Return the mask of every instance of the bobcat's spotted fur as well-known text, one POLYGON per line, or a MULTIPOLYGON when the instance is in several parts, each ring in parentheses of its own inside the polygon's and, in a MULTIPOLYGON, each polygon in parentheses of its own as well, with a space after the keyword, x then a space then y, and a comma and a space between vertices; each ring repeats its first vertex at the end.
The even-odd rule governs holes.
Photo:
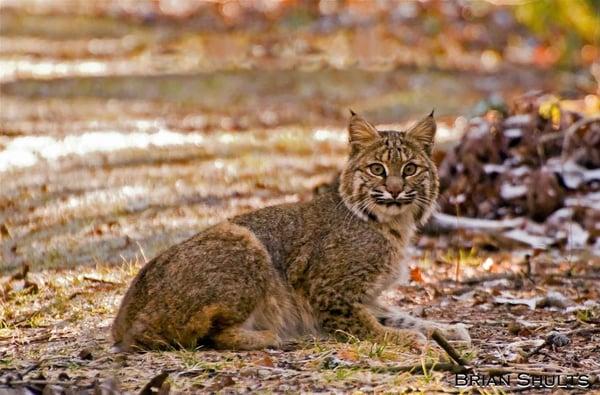
POLYGON ((403 251, 418 226, 426 221, 435 205, 438 189, 438 178, 436 169, 430 158, 436 126, 432 114, 406 131, 379 131, 365 120, 353 113, 349 126, 350 153, 348 162, 335 186, 306 203, 274 206, 239 216, 207 229, 187 240, 170 248, 145 265, 133 281, 123 300, 112 329, 114 339, 122 349, 159 347, 167 345, 193 346, 203 344, 232 349, 256 349, 276 346, 297 336, 328 334, 342 337, 351 335, 366 339, 385 339, 415 346, 423 345, 424 335, 436 328, 446 332, 449 337, 469 340, 465 327, 439 324, 414 318, 381 304, 377 297, 401 274, 403 251))

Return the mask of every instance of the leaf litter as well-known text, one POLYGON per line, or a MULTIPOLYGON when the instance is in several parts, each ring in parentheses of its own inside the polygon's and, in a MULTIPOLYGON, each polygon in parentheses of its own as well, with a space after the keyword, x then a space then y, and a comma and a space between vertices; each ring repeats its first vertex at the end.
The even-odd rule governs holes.
MULTIPOLYGON (((545 248, 552 246, 565 246, 572 250, 592 250, 600 254, 599 240, 600 206, 596 198, 600 189, 600 117, 569 109, 553 96, 539 93, 530 93, 515 101, 510 109, 490 111, 483 116, 471 120, 467 131, 455 148, 448 153, 440 165, 441 189, 440 207, 444 213, 455 216, 456 227, 468 227, 470 223, 460 217, 496 220, 499 226, 487 228, 496 233, 503 223, 513 225, 507 230, 500 232, 501 236, 530 247, 545 248)), ((442 218, 442 222, 452 224, 452 219, 442 218)), ((482 223, 477 229, 485 228, 482 223)))
MULTIPOLYGON (((105 390, 130 392, 149 391, 194 391, 227 392, 353 390, 384 391, 393 388, 418 388, 424 391, 444 390, 452 386, 452 371, 465 368, 452 362, 444 351, 434 344, 420 356, 393 345, 357 341, 338 343, 323 339, 304 339, 281 350, 266 350, 262 352, 220 352, 204 349, 121 355, 112 352, 108 329, 126 285, 153 252, 150 241, 135 235, 136 221, 157 221, 166 215, 170 221, 185 220, 193 226, 284 199, 288 201, 306 200, 337 172, 345 154, 344 139, 309 139, 316 134, 301 135, 314 150, 328 152, 328 161, 315 158, 313 164, 290 161, 290 154, 305 158, 305 152, 285 145, 276 145, 282 156, 271 156, 272 163, 259 163, 249 147, 246 156, 229 159, 220 152, 208 163, 173 162, 167 173, 146 163, 130 164, 147 177, 173 178, 173 188, 166 188, 160 198, 150 198, 138 209, 141 195, 125 194, 125 206, 117 195, 107 200, 86 197, 86 189, 71 186, 58 178, 40 188, 32 185, 28 194, 32 207, 48 200, 45 194, 56 194, 63 208, 27 209, 2 227, 3 243, 23 243, 21 226, 59 229, 65 217, 73 221, 85 213, 97 219, 81 229, 93 240, 100 239, 99 246, 110 241, 105 236, 128 229, 122 242, 114 246, 116 252, 130 247, 134 258, 119 258, 122 265, 106 265, 102 250, 94 249, 95 265, 64 265, 78 254, 77 250, 51 264, 30 270, 26 260, 2 278, 2 327, 0 331, 0 387, 61 392, 66 389, 91 392, 105 390), (212 196, 195 197, 209 178, 212 196), (273 177, 272 169, 282 163, 290 167, 273 177), (210 173, 200 178, 194 170, 204 166, 210 173), (284 181, 293 175, 302 187, 284 181), (170 202, 172 191, 179 192, 180 197, 170 202), (75 191, 75 195, 67 195, 65 187, 75 191), (74 201, 60 196, 80 196, 74 201), (220 190, 218 180, 227 180, 220 190)), ((547 251, 506 243, 507 249, 499 248, 495 233, 523 225, 509 217, 484 219, 457 218, 476 225, 446 234, 425 233, 410 254, 410 285, 400 285, 388 295, 390 303, 396 303, 420 317, 451 323, 461 322, 468 325, 474 342, 469 349, 457 344, 469 367, 481 371, 499 366, 509 370, 554 368, 565 372, 575 369, 598 375, 600 365, 596 358, 600 309, 597 282, 600 277, 600 261, 588 251, 556 248, 547 251)), ((131 176, 127 169, 115 164, 98 174, 108 174, 106 180, 113 183, 131 176)), ((455 216, 446 214, 451 229, 455 216)), ((12 200, 13 208, 25 201, 12 200)), ((159 240, 166 246, 169 238, 159 240)), ((43 260, 53 259, 46 253, 43 260)))
MULTIPOLYGON (((343 8, 318 16, 314 9, 294 34, 268 26, 275 17, 299 21, 286 3, 272 13, 243 8, 232 20, 216 3, 193 10, 166 11, 150 1, 150 8, 125 8, 112 0, 82 7, 78 20, 66 25, 59 1, 28 15, 14 2, 0 18, 10 36, 2 36, 0 138, 0 254, 1 263, 0 392, 36 393, 301 392, 454 392, 453 371, 585 372, 598 377, 600 333, 598 235, 598 98, 587 74, 513 68, 557 64, 556 48, 539 40, 512 40, 507 26, 520 27, 505 7, 473 9, 444 2, 434 5, 434 25, 422 6, 402 6, 390 14, 391 1, 376 14, 343 8), (342 344, 325 339, 301 339, 278 350, 235 352, 198 349, 116 355, 107 331, 129 281, 150 256, 215 222, 265 205, 306 200, 341 169, 346 153, 346 135, 342 127, 348 107, 359 108, 380 122, 406 120, 432 103, 440 106, 440 141, 436 159, 441 166, 443 192, 442 211, 408 253, 409 284, 396 286, 386 298, 417 316, 443 322, 468 324, 473 345, 454 344, 465 367, 434 343, 420 355, 390 344, 355 340, 342 344), (495 96, 514 97, 533 87, 574 92, 568 100, 538 93, 524 95, 508 107, 495 96), (217 34, 172 28, 206 14, 217 34), (435 67, 441 70, 470 70, 467 74, 448 75, 412 69, 407 73, 396 68, 402 65, 435 67), (259 14, 261 19, 253 33, 241 32, 259 14), (154 24, 160 25, 165 39, 156 40, 154 24), (450 45, 436 47, 440 33, 450 45), (352 32, 357 25, 365 32, 362 38, 352 32), (428 30, 439 22, 446 29, 428 30), (495 71, 494 77, 473 72, 495 71), (420 45, 404 43, 419 37, 420 45), (407 54, 389 59, 390 52, 407 54)), ((565 56, 574 62, 593 63, 593 57, 565 56)))

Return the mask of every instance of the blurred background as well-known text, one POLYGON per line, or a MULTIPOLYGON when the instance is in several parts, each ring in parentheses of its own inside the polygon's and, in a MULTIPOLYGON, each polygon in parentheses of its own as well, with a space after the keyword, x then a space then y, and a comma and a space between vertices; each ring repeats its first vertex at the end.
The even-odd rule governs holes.
POLYGON ((126 261, 139 254, 149 256, 209 225, 236 214, 267 205, 309 199, 316 187, 328 181, 343 165, 346 153, 346 124, 350 107, 375 123, 401 127, 435 109, 440 124, 436 160, 441 167, 444 190, 440 203, 444 214, 498 222, 523 217, 530 221, 500 235, 421 238, 418 246, 448 251, 449 246, 492 248, 517 246, 598 249, 600 130, 596 117, 600 111, 600 2, 594 0, 382 1, 332 0, 310 1, 286 0, 193 1, 177 0, 0 0, 0 268, 7 271, 26 262, 37 269, 126 261), (549 196, 532 195, 531 191, 552 190, 549 196), (563 221, 572 221, 569 233, 560 227, 563 221))

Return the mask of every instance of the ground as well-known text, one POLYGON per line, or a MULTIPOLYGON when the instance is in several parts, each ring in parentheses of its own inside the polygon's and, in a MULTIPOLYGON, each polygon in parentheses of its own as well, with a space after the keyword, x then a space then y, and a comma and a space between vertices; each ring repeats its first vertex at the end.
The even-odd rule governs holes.
MULTIPOLYGON (((419 235, 407 253, 406 263, 411 269, 410 283, 395 286, 385 298, 418 316, 447 323, 468 324, 473 344, 453 344, 463 358, 459 366, 435 340, 420 353, 389 344, 375 344, 354 339, 344 344, 327 339, 301 339, 278 350, 228 352, 203 349, 124 354, 112 353, 109 327, 130 280, 147 260, 176 242, 230 216, 269 205, 310 199, 316 187, 331 179, 342 167, 347 153, 346 124, 350 107, 377 123, 401 127, 434 110, 438 121, 438 154, 456 146, 470 118, 484 115, 488 109, 505 109, 509 100, 532 89, 547 90, 587 103, 587 114, 598 113, 597 68, 587 68, 598 56, 595 45, 579 48, 559 40, 532 40, 505 8, 463 9, 451 2, 434 2, 435 12, 413 4, 398 14, 383 12, 372 26, 359 19, 367 10, 354 11, 355 25, 344 25, 348 19, 326 16, 313 23, 301 9, 278 27, 270 26, 273 15, 255 21, 253 12, 225 27, 196 31, 198 20, 149 13, 146 8, 122 11, 120 1, 105 1, 90 15, 69 16, 70 9, 44 10, 40 15, 15 3, 0 15, 0 266, 0 393, 60 393, 61 388, 139 392, 155 377, 156 386, 182 392, 477 392, 490 393, 523 392, 514 375, 544 378, 545 382, 571 374, 588 378, 599 391, 600 355, 600 259, 584 249, 571 249, 566 245, 542 250, 470 231, 419 235), (453 371, 488 376, 513 373, 511 385, 494 389, 471 382, 459 389, 453 371), (549 68, 559 62, 558 47, 569 61, 563 68, 549 68), (404 23, 388 23, 387 17, 405 19, 404 23)), ((536 388, 527 391, 553 393, 557 390, 536 388)), ((585 379, 575 391, 586 392, 585 379)))
MULTIPOLYGON (((12 378, 14 386, 28 385, 38 389, 47 383, 82 388, 91 387, 95 381, 108 385, 107 379, 115 379, 121 390, 136 392, 161 372, 168 372, 171 389, 176 391, 273 392, 364 391, 455 391, 455 375, 449 372, 417 371, 421 364, 448 362, 449 357, 434 342, 420 354, 389 344, 379 344, 356 340, 342 343, 320 339, 303 339, 280 350, 237 352, 199 349, 127 354, 112 353, 109 327, 127 284, 143 262, 141 251, 139 258, 119 266, 102 266, 57 270, 51 269, 27 275, 25 281, 17 278, 10 281, 10 296, 4 302, 4 327, 0 332, 2 385, 12 378), (418 374, 393 370, 413 364, 418 374)), ((451 256, 415 257, 420 269, 413 269, 411 285, 399 286, 389 293, 389 303, 397 304, 419 316, 444 322, 463 322, 469 326, 473 341, 471 346, 457 345, 468 365, 482 374, 492 367, 513 371, 597 375, 600 371, 599 351, 600 317, 597 283, 600 278, 600 262, 574 257, 554 257, 544 254, 528 259, 517 254, 484 254, 486 263, 473 254, 458 260, 451 256), (566 333, 569 343, 561 347, 551 344, 530 356, 525 355, 544 342, 551 332, 566 333), (453 280, 457 262, 463 265, 460 283, 453 280)), ((513 389, 518 388, 513 375, 513 389)))

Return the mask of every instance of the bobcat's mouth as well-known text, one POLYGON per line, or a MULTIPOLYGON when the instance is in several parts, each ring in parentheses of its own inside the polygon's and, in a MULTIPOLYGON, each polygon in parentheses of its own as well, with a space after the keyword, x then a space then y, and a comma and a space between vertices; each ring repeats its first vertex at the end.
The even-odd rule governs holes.
POLYGON ((392 206, 400 206, 408 204, 413 200, 411 199, 398 199, 400 200, 394 199, 375 199, 375 203, 379 205, 384 205, 389 207, 392 206))
POLYGON ((413 191, 406 193, 401 194, 398 198, 394 199, 386 196, 380 191, 372 191, 371 196, 374 200, 376 204, 390 207, 393 206, 398 206, 398 207, 409 204, 413 201, 415 196, 416 196, 416 192, 413 191))

